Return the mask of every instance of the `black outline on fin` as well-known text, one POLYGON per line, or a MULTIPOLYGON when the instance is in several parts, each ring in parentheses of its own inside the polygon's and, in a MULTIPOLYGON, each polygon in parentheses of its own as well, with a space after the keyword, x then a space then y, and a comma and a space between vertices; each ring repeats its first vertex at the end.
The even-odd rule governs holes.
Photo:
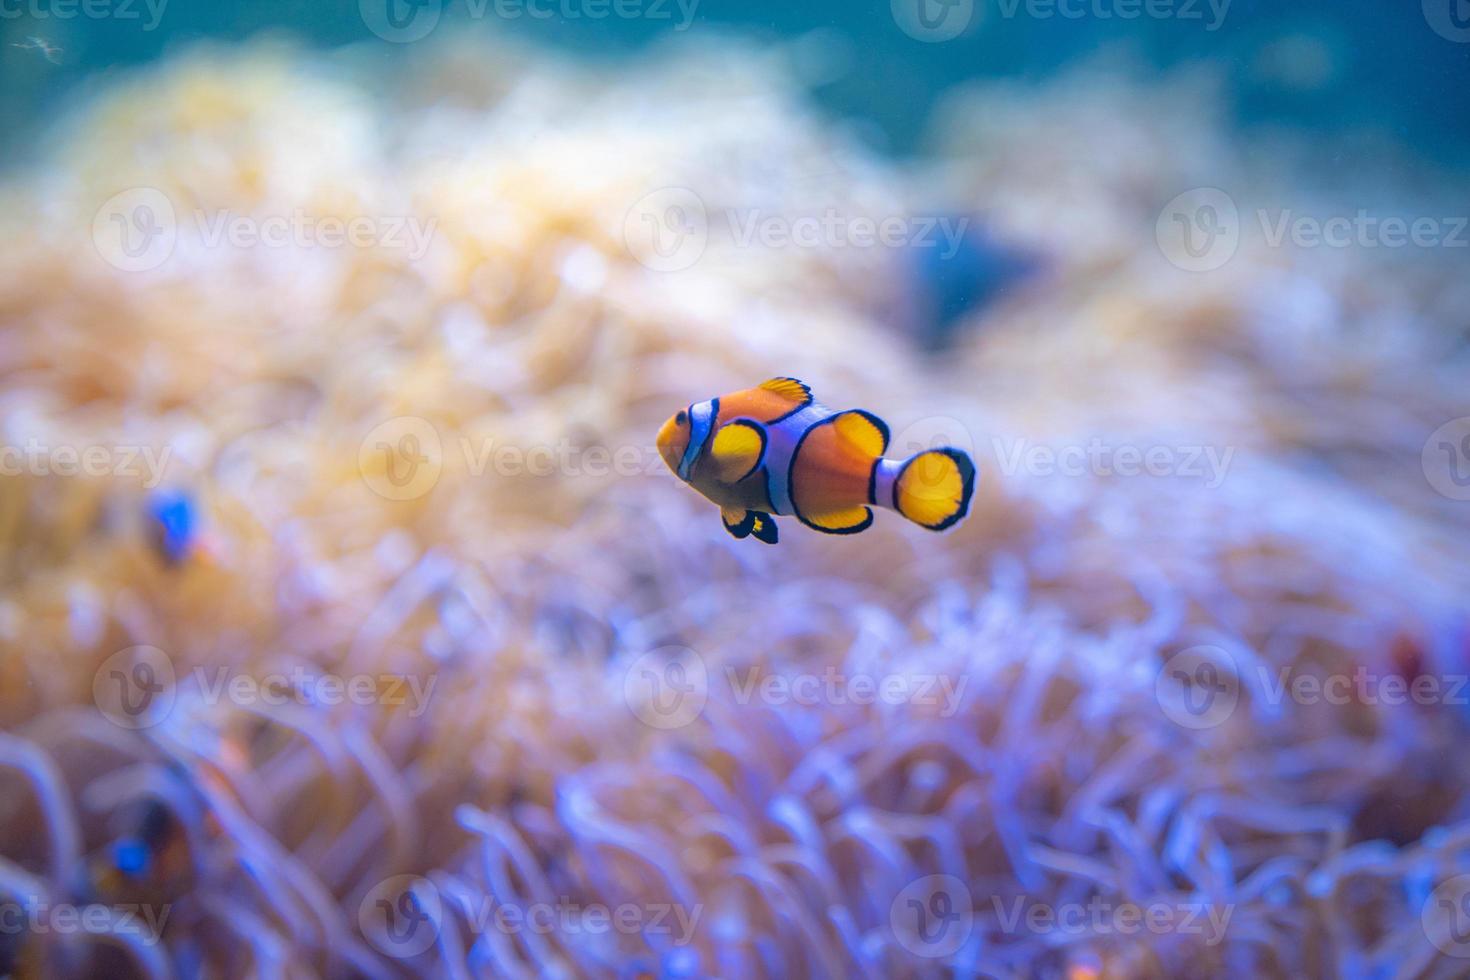
POLYGON ((721 516, 722 524, 730 535, 738 539, 743 539, 751 534, 755 520, 755 512, 746 510, 742 519, 738 524, 732 525, 726 522, 722 511, 721 516))
POLYGON ((765 424, 774 425, 789 418, 813 404, 815 399, 811 391, 810 386, 798 379, 787 376, 778 376, 767 379, 762 385, 767 384, 772 381, 786 381, 793 382, 801 388, 805 396, 805 400, 799 403, 789 411, 765 424))
POLYGON ((801 512, 796 500, 794 485, 794 479, 802 448, 807 438, 816 430, 840 417, 846 412, 832 415, 815 422, 804 431, 792 451, 787 474, 787 498, 790 502, 793 513, 802 524, 823 533, 840 535, 855 534, 867 529, 874 521, 872 508, 864 506, 868 516, 863 523, 847 528, 835 529, 821 526, 809 521, 801 512))
POLYGON ((906 519, 919 526, 934 531, 943 531, 951 527, 967 516, 971 502, 975 483, 976 471, 973 461, 966 452, 950 447, 939 447, 918 452, 904 461, 893 481, 893 509, 906 519), (903 476, 907 469, 915 460, 930 453, 940 453, 955 461, 962 478, 962 490, 960 504, 957 510, 937 525, 930 525, 915 521, 903 512, 898 503, 899 491, 903 476))
POLYGON ((861 409, 851 409, 835 413, 827 419, 821 420, 825 422, 830 420, 834 422, 844 416, 856 414, 865 418, 874 425, 882 436, 882 446, 877 455, 881 459, 891 443, 891 434, 888 426, 882 419, 871 413, 861 409))

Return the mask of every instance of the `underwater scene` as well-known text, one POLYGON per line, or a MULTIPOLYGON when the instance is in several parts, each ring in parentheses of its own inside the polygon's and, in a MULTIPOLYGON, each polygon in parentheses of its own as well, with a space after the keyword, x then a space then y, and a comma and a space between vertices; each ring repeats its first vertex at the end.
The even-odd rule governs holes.
POLYGON ((1048 978, 1470 978, 1470 4, 1463 0, 747 0, 0 0, 0 802, 0 978, 1048 978))

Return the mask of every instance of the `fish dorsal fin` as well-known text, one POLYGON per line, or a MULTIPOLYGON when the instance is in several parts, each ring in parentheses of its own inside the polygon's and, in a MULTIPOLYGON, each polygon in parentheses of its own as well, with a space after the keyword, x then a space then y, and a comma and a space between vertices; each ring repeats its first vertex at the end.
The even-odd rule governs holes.
POLYGON ((836 430, 840 440, 865 457, 877 458, 882 456, 888 447, 890 438, 888 427, 883 421, 870 413, 855 409, 839 413, 830 421, 836 430))
POLYGON ((810 404, 813 398, 810 388, 804 383, 796 379, 787 377, 776 377, 768 380, 759 385, 760 389, 771 392, 791 402, 794 407, 801 407, 810 404))
POLYGON ((709 456, 717 477, 721 482, 731 484, 739 482, 758 468, 763 460, 767 439, 764 429, 756 423, 745 420, 735 420, 721 427, 715 434, 709 450, 709 456))

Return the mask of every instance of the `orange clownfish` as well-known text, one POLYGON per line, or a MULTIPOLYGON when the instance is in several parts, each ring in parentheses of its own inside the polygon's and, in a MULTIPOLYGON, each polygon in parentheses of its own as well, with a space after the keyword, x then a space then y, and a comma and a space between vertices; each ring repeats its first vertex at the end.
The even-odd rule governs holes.
POLYGON ((659 453, 673 472, 721 508, 724 527, 737 538, 751 536, 774 545, 778 534, 772 515, 794 516, 807 526, 828 534, 853 534, 865 530, 873 521, 872 505, 890 508, 919 525, 939 532, 954 525, 967 515, 975 481, 975 467, 968 454, 953 448, 929 449, 902 460, 884 458, 890 436, 886 423, 862 409, 835 412, 815 401, 807 385, 792 378, 773 378, 759 386, 690 405, 667 420, 656 437, 659 453))

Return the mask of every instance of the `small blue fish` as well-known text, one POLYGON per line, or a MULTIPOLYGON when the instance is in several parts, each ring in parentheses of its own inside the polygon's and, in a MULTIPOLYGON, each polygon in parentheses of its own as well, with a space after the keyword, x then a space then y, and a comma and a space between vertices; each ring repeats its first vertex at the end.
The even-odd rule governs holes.
POLYGON ((191 497, 182 491, 160 491, 152 496, 148 503, 149 531, 155 547, 170 564, 180 563, 191 554, 197 542, 198 524, 196 509, 191 497))

